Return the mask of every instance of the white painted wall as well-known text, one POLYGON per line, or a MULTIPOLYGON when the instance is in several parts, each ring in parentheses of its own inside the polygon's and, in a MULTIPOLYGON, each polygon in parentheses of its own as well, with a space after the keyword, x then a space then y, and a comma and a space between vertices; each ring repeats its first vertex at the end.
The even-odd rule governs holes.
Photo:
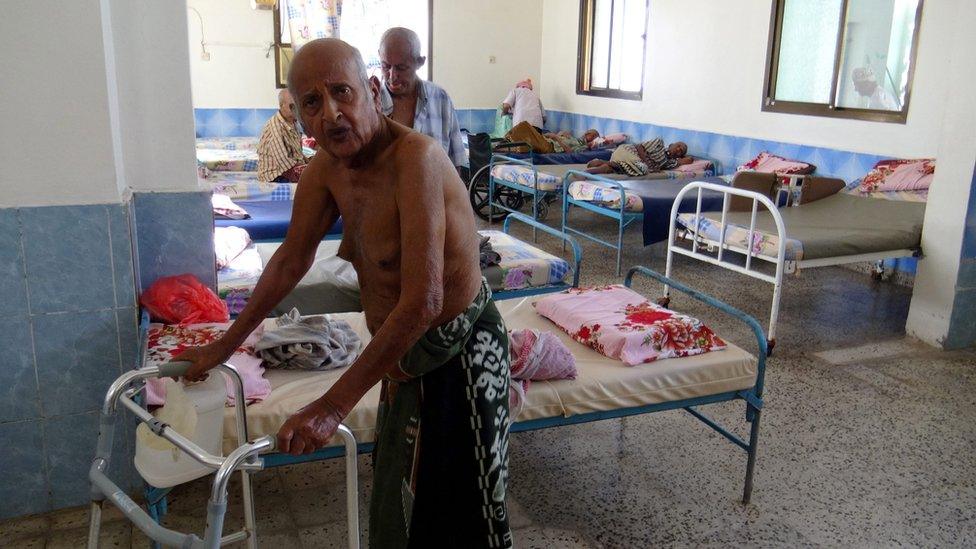
MULTIPOLYGON (((944 32, 953 40, 945 53, 948 60, 945 113, 937 152, 938 166, 929 196, 924 225, 922 244, 926 259, 919 262, 906 332, 933 345, 941 346, 949 331, 960 263, 960 257, 970 193, 975 192, 971 187, 976 154, 976 95, 972 92, 974 75, 976 75, 976 51, 973 47, 972 30, 976 24, 976 3, 963 0, 944 32)), ((926 3, 926 10, 936 3, 926 3)))
MULTIPOLYGON (((457 108, 491 108, 498 105, 515 82, 529 76, 538 81, 540 77, 540 53, 542 46, 542 0, 493 0, 489 2, 473 0, 435 0, 433 10, 433 81, 448 90, 457 108), (495 56, 496 63, 489 63, 489 56, 495 56)), ((200 12, 211 61, 201 60, 200 21, 191 10, 188 15, 190 59, 194 108, 277 108, 277 98, 274 86, 274 56, 265 57, 265 45, 273 40, 273 18, 271 12, 251 10, 248 2, 241 0, 188 0, 188 5, 200 12)))
POLYGON ((109 104, 99 0, 80 0, 73 2, 5 2, 0 20, 0 153, 0 207, 106 203, 119 201, 109 113, 109 104))
POLYGON ((274 52, 269 53, 269 45, 273 43, 273 15, 271 10, 252 10, 247 0, 187 0, 187 14, 189 54, 192 85, 193 106, 197 108, 277 108, 277 91, 274 84, 275 76, 274 52), (201 18, 203 23, 203 37, 211 59, 207 62, 201 58, 201 18))
POLYGON ((190 73, 187 61, 187 11, 182 1, 134 0, 110 0, 110 4, 120 125, 120 139, 124 169, 123 183, 133 191, 192 191, 198 188, 196 167, 194 123, 190 87, 190 73))
MULTIPOLYGON (((542 96, 547 108, 682 128, 900 157, 936 156, 944 110, 945 89, 948 83, 948 52, 952 38, 943 31, 951 26, 962 0, 943 0, 925 3, 908 124, 890 124, 761 112, 761 103, 772 0, 651 0, 650 5, 646 69, 643 101, 628 101, 575 95, 579 8, 579 0, 545 0, 542 39, 542 96)), ((968 74, 965 89, 976 87, 976 74, 968 74)))
POLYGON ((493 108, 498 106, 516 82, 531 76, 538 89, 544 84, 540 66, 540 53, 542 46, 543 0, 435 0, 433 15, 433 80, 449 92, 457 108, 493 108), (489 56, 495 56, 495 64, 489 63, 489 56))

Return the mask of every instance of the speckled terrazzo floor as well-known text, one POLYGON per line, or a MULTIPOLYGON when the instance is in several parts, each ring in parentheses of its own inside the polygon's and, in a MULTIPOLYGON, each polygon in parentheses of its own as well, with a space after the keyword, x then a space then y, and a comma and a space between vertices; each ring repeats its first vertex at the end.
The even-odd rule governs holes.
MULTIPOLYGON (((976 545, 976 351, 941 352, 904 339, 904 325, 912 290, 840 268, 808 270, 786 281, 777 350, 768 365, 766 398, 753 500, 748 506, 740 503, 745 454, 683 412, 676 411, 512 435, 510 509, 518 547, 785 546, 871 547, 976 545)), ((341 463, 333 461, 266 471, 257 475, 260 542, 269 547, 343 547, 345 535, 341 463)), ((84 544, 86 510, 76 509, 0 523, 0 545, 7 547, 75 547, 84 544)), ((675 278, 719 297, 767 322, 771 285, 681 259, 676 263, 675 278)), ((167 526, 202 531, 206 484, 196 481, 173 492, 167 526)), ((616 282, 613 251, 584 242, 583 284, 616 282)), ((750 336, 742 327, 711 314, 695 302, 678 297, 672 306, 704 318, 720 333, 746 347, 750 336)), ((639 263, 664 271, 661 247, 641 248, 638 227, 628 230, 624 266, 639 263)), ((146 546, 145 538, 111 513, 105 519, 104 547, 146 546)), ((743 433, 742 405, 711 405, 712 415, 743 433)), ((360 496, 363 513, 371 486, 369 458, 360 457, 360 496)), ((603 219, 581 223, 611 237, 611 223, 603 219)), ((235 500, 227 522, 238 525, 242 511, 235 500)), ((658 289, 643 281, 635 287, 651 296, 658 289)), ((555 252, 559 245, 541 236, 539 245, 555 252)), ((527 240, 528 233, 518 228, 514 233, 527 240)))

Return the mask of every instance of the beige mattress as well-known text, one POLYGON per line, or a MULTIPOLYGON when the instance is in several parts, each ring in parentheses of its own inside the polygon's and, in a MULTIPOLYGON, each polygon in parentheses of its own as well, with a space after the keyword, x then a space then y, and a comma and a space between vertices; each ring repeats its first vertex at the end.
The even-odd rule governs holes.
MULTIPOLYGON (((497 302, 509 329, 532 328, 554 332, 570 348, 577 360, 578 379, 531 382, 525 402, 517 421, 574 415, 647 405, 715 394, 752 387, 756 379, 757 361, 750 353, 730 343, 727 349, 695 356, 664 360, 633 367, 606 357, 574 341, 548 320, 537 314, 531 304, 537 297, 497 302)), ((248 406, 247 413, 251 438, 275 433, 287 417, 325 392, 345 370, 323 372, 269 371, 267 375, 274 389, 267 400, 248 406)), ((373 442, 379 392, 378 385, 370 391, 345 420, 359 442, 373 442)), ((237 446, 233 408, 226 408, 225 413, 223 450, 228 452, 237 446)), ((362 313, 339 313, 331 317, 347 320, 366 342, 369 338, 362 313)))

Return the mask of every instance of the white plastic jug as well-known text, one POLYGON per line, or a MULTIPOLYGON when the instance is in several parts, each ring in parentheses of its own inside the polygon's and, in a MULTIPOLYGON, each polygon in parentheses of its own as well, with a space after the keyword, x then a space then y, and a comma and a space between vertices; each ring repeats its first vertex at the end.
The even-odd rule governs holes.
MULTIPOLYGON (((154 412, 156 417, 212 455, 221 455, 223 431, 223 418, 226 399, 226 385, 221 373, 213 371, 206 381, 185 386, 168 378, 165 382, 167 393, 166 404, 154 412)), ((152 486, 162 488, 178 485, 207 475, 213 470, 196 461, 164 439, 153 434, 144 423, 137 430, 134 466, 146 482, 152 486)))

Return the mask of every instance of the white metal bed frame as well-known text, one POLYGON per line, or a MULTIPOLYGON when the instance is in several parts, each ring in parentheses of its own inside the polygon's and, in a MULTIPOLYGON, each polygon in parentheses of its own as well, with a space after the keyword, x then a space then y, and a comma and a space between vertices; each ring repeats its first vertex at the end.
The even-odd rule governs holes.
MULTIPOLYGON (((780 211, 770 198, 757 192, 704 182, 692 182, 679 191, 670 214, 665 276, 670 279, 674 253, 714 265, 773 284, 773 292, 768 333, 768 349, 771 354, 776 340, 776 326, 779 314, 784 273, 793 273, 802 268, 813 268, 863 262, 872 262, 895 258, 919 256, 919 251, 911 249, 897 249, 871 253, 839 256, 806 260, 802 259, 786 259, 786 245, 788 233, 780 211), (739 196, 752 199, 749 233, 749 243, 753 241, 759 204, 769 211, 775 223, 778 246, 775 256, 763 254, 751 248, 747 249, 727 242, 727 217, 731 196, 739 196), (688 192, 698 191, 697 202, 693 226, 698 227, 701 216, 702 192, 707 190, 724 193, 720 225, 721 242, 698 234, 696 230, 690 228, 678 229, 678 206, 688 192), (754 258, 775 265, 775 273, 771 275, 752 268, 754 258), (729 261, 725 256, 726 251, 745 255, 745 266, 729 261), (692 238, 691 249, 678 245, 677 238, 680 232, 692 238)), ((786 203, 792 205, 794 192, 802 183, 802 177, 790 177, 789 185, 781 187, 777 192, 778 202, 780 193, 787 192, 786 203)), ((665 285, 664 302, 669 302, 670 289, 665 285)))

